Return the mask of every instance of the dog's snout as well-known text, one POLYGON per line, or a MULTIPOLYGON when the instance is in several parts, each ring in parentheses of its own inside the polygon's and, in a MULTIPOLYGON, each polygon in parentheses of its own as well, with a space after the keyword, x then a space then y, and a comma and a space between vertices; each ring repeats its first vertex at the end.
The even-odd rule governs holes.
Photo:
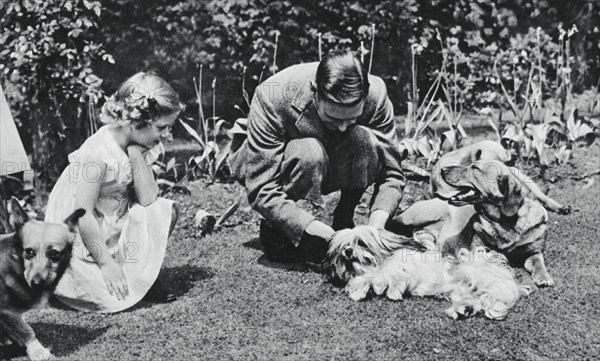
POLYGON ((353 255, 353 249, 351 248, 346 248, 344 251, 344 256, 347 258, 351 258, 353 255))
POLYGON ((36 289, 40 289, 44 288, 45 284, 44 279, 39 275, 37 275, 33 277, 30 282, 30 287, 35 290, 36 289))

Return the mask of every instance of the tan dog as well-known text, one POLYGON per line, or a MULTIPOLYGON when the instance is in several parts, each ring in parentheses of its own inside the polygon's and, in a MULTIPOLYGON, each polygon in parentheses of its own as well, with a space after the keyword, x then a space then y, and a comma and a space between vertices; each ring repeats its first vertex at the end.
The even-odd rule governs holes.
POLYGON ((86 212, 82 209, 78 209, 61 224, 51 224, 30 219, 14 197, 10 204, 12 209, 11 222, 15 229, 15 233, 3 236, 0 241, 0 325, 2 338, 0 344, 7 344, 14 343, 24 346, 30 359, 35 360, 43 360, 52 357, 51 353, 37 339, 33 330, 22 318, 21 314, 30 309, 41 306, 48 300, 66 269, 70 264, 72 248, 75 237, 74 231, 80 217, 86 212))
POLYGON ((478 219, 473 225, 475 245, 479 242, 506 255, 509 260, 518 264, 522 262, 525 268, 532 276, 535 283, 539 286, 554 286, 554 281, 547 271, 542 253, 545 245, 548 217, 547 211, 532 193, 531 188, 525 185, 527 177, 514 168, 510 168, 500 161, 476 161, 468 166, 460 166, 448 167, 441 172, 442 179, 452 188, 437 191, 436 195, 446 199, 451 203, 460 203, 473 204, 478 219))
MULTIPOLYGON (((442 174, 450 168, 461 167, 466 167, 475 161, 499 161, 512 168, 518 156, 518 152, 514 149, 508 141, 503 144, 489 140, 484 140, 461 148, 443 155, 434 166, 430 175, 431 194, 452 192, 452 187, 443 179, 442 174)), ((570 207, 566 207, 544 194, 537 184, 522 171, 518 178, 523 186, 529 187, 529 193, 540 202, 547 210, 563 214, 568 214, 572 211, 570 207)), ((512 172, 518 171, 515 167, 512 172)))
MULTIPOLYGON (((408 236, 412 235, 422 241, 427 240, 434 243, 444 254, 453 254, 461 247, 470 247, 473 230, 473 224, 477 217, 475 207, 469 202, 449 199, 434 198, 429 200, 416 202, 407 209, 389 221, 386 228, 395 233, 408 236)), ((448 153, 442 156, 431 171, 430 180, 433 194, 453 194, 458 191, 454 186, 447 183, 441 175, 457 167, 467 167, 476 161, 496 161, 511 164, 516 158, 517 154, 494 141, 485 140, 448 153)), ((530 196, 538 200, 547 210, 564 214, 570 213, 570 207, 562 205, 546 195, 540 189, 528 176, 514 168, 510 168, 513 173, 518 174, 521 185, 527 188, 530 196)))

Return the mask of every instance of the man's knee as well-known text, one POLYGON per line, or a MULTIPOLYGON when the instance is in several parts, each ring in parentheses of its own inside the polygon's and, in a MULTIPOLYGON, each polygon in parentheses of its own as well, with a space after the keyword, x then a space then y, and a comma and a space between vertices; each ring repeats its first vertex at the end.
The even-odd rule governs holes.
POLYGON ((376 147, 376 140, 372 133, 370 129, 363 126, 355 126, 348 130, 347 138, 347 142, 349 142, 358 146, 366 148, 370 148, 375 149, 376 147))
POLYGON ((343 189, 347 188, 349 189, 366 188, 376 180, 382 168, 382 160, 380 156, 379 143, 375 136, 372 132, 361 126, 356 126, 349 130, 343 142, 336 147, 331 156, 331 164, 328 175, 327 190, 343 189))
POLYGON ((290 141, 286 146, 282 168, 282 173, 284 190, 291 199, 313 198, 318 197, 321 193, 321 183, 327 171, 329 160, 328 156, 324 149, 322 144, 316 138, 303 138, 290 141))
POLYGON ((291 140, 286 146, 284 160, 292 160, 298 166, 303 169, 326 169, 328 162, 328 157, 322 144, 320 141, 314 138, 303 138, 291 140))

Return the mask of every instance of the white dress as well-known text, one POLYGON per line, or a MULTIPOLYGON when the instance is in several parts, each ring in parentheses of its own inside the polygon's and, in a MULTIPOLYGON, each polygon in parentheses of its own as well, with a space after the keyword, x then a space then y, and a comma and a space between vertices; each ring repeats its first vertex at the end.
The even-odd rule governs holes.
MULTIPOLYGON (((145 207, 130 202, 128 195, 132 188, 131 164, 127 155, 116 142, 108 126, 103 126, 76 151, 69 155, 70 164, 64 171, 50 194, 44 221, 58 223, 63 222, 74 210, 77 179, 82 175, 92 180, 99 177, 99 169, 94 161, 99 161, 108 165, 104 179, 98 179, 101 183, 100 192, 94 213, 102 235, 114 259, 121 264, 127 281, 129 296, 122 301, 111 295, 106 287, 98 264, 93 260, 78 234, 74 245, 72 262, 58 285, 55 294, 62 303, 78 310, 100 312, 116 312, 124 310, 138 303, 148 291, 157 278, 164 259, 172 213, 173 201, 162 198, 145 207)), ((149 165, 155 161, 160 153, 160 145, 146 152, 146 160, 149 165)))

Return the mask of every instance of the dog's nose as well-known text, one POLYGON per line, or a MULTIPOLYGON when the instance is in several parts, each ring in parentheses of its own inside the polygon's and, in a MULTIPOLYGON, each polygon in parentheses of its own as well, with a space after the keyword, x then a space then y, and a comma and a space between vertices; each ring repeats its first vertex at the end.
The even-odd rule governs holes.
POLYGON ((347 258, 351 258, 353 254, 353 250, 352 248, 348 248, 344 250, 344 256, 347 258))
POLYGON ((42 278, 40 277, 34 277, 31 281, 31 287, 35 289, 36 288, 41 288, 44 286, 44 282, 42 278))

